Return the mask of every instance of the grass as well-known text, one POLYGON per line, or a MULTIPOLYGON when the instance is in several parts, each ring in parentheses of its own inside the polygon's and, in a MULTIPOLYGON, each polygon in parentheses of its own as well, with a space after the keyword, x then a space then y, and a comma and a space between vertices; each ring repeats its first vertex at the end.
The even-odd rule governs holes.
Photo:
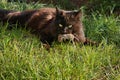
MULTIPOLYGON (((15 27, 11 30, 7 30, 8 24, 4 25, 4 26, 0 24, 0 80, 52 80, 119 80, 120 78, 120 42, 120 36, 119 38, 120 32, 120 27, 119 18, 114 17, 113 15, 109 16, 102 15, 97 13, 92 13, 91 17, 86 15, 83 20, 85 27, 85 32, 87 36, 93 40, 101 42, 101 43, 98 47, 92 46, 88 46, 68 44, 61 43, 61 44, 54 42, 53 46, 50 50, 49 52, 44 49, 41 43, 37 37, 33 35, 32 35, 27 31, 23 29, 17 29, 16 26, 12 26, 15 27)), ((0 2, 0 8, 11 9, 23 10, 27 9, 31 9, 35 8, 36 9, 40 7, 45 7, 41 4, 36 5, 32 5, 23 3, 22 4, 18 3, 7 3, 3 1, 4 2, 0 2), (24 9, 23 6, 27 6, 24 9)))

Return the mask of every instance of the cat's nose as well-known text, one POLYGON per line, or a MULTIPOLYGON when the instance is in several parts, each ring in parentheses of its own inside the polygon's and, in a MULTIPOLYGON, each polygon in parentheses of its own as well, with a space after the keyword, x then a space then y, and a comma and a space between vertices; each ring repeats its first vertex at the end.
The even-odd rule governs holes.
POLYGON ((67 27, 65 27, 64 30, 64 34, 68 33, 67 32, 67 27))

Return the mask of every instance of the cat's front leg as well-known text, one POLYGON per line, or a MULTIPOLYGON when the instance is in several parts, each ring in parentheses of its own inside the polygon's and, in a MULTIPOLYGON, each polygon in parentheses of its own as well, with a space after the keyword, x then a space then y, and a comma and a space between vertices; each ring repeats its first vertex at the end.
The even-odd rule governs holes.
POLYGON ((75 42, 84 44, 85 45, 94 45, 98 46, 98 43, 87 38, 83 35, 78 34, 74 34, 75 38, 76 38, 75 41, 75 42))
POLYGON ((45 43, 43 43, 43 47, 47 50, 49 51, 50 49, 50 45, 45 43))

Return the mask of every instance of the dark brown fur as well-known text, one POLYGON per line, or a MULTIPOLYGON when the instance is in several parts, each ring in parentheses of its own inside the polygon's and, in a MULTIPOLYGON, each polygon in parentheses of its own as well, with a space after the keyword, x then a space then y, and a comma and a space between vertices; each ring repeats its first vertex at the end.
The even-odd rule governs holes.
POLYGON ((60 35, 61 33, 64 34, 72 34, 76 37, 74 38, 78 38, 74 41, 76 42, 80 43, 78 42, 85 44, 97 45, 97 43, 86 38, 84 32, 83 25, 81 20, 82 16, 82 12, 80 10, 78 11, 65 11, 59 10, 58 13, 59 11, 58 16, 61 21, 60 20, 60 24, 62 24, 62 27, 59 27, 60 35), (71 26, 72 25, 72 27, 68 27, 71 26))
POLYGON ((59 33, 60 34, 64 34, 71 33, 76 37, 78 38, 77 42, 80 42, 86 44, 95 44, 95 42, 90 41, 85 37, 83 28, 82 21, 80 21, 81 16, 81 12, 79 11, 70 11, 60 10, 56 8, 57 9, 53 8, 42 8, 38 10, 29 10, 21 12, 17 11, 0 10, 0 19, 3 23, 8 22, 10 24, 14 24, 18 23, 20 25, 25 27, 26 25, 26 28, 31 29, 32 33, 36 34, 36 35, 40 36, 40 38, 43 43, 47 43, 51 44, 53 41, 57 39, 59 33), (72 27, 69 27, 70 26, 72 27))

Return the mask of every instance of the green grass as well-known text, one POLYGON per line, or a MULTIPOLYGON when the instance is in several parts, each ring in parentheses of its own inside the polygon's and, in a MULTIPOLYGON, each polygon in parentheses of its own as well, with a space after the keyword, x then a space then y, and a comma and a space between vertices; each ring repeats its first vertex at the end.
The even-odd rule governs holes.
MULTIPOLYGON (((120 78, 120 42, 120 36, 119 38, 120 32, 120 22, 119 18, 114 17, 113 15, 109 16, 102 15, 97 13, 93 13, 91 17, 89 16, 85 16, 83 20, 85 27, 85 32, 87 36, 93 40, 97 41, 102 43, 97 47, 93 46, 88 46, 68 44, 61 43, 61 44, 54 42, 53 46, 50 50, 49 52, 44 49, 41 43, 37 37, 31 34, 29 33, 31 32, 24 30, 26 29, 17 29, 16 26, 12 26, 15 27, 11 30, 7 30, 8 24, 4 25, 4 26, 0 24, 0 80, 52 80, 100 80, 98 79, 105 80, 119 80, 120 78)), ((17 3, 5 3, 4 0, 2 1, 4 2, 0 2, 0 8, 11 9, 21 10, 37 8, 44 7, 42 4, 30 5, 31 4, 27 5, 24 3, 23 4, 17 3), (23 6, 27 6, 24 9, 23 6)))

